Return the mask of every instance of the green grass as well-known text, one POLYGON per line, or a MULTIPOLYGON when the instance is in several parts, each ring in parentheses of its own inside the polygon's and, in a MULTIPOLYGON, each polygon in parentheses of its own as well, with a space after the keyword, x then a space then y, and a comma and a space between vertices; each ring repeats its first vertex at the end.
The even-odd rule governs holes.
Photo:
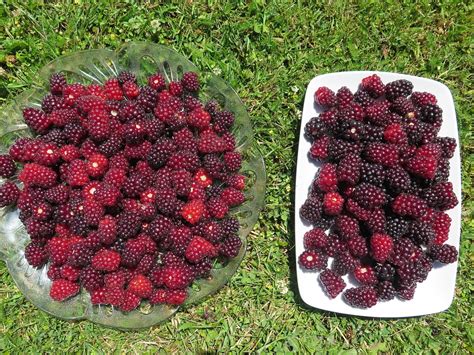
POLYGON ((123 1, 121 5, 111 6, 104 0, 91 5, 85 0, 54 2, 30 1, 31 5, 0 0, 0 102, 3 106, 23 90, 27 89, 39 68, 55 57, 82 49, 107 47, 114 48, 129 40, 146 40, 170 46, 186 56, 204 71, 212 71, 230 83, 248 107, 268 170, 266 207, 249 239, 248 252, 238 272, 218 294, 202 303, 179 313, 168 322, 147 330, 126 333, 97 326, 87 321, 69 322, 56 319, 38 310, 18 292, 4 265, 0 262, 0 351, 5 353, 69 351, 86 352, 154 352, 158 350, 195 352, 238 351, 286 352, 291 351, 328 351, 332 353, 420 352, 445 353, 465 353, 474 351, 471 304, 473 288, 473 180, 474 174, 472 106, 473 85, 472 8, 467 1, 388 1, 383 5, 376 1, 333 1, 317 5, 312 1, 233 1, 226 4, 216 0, 204 2, 190 0, 178 5, 123 1), (410 319, 390 320, 373 320, 308 310, 298 303, 291 270, 294 238, 291 217, 296 143, 305 85, 317 74, 337 71, 366 69, 401 72, 432 78, 448 85, 454 95, 462 144, 463 212, 461 254, 455 299, 449 310, 440 314, 410 319))

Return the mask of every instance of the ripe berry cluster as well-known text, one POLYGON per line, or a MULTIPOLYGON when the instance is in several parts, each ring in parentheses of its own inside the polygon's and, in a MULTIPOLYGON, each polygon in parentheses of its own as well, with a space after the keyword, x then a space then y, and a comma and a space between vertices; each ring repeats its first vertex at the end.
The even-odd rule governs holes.
POLYGON ((50 94, 44 97, 41 108, 26 108, 23 112, 24 120, 34 133, 34 138, 20 138, 11 147, 8 155, 0 156, 0 177, 9 178, 16 174, 18 162, 22 166, 16 177, 24 185, 21 191, 14 182, 7 181, 0 188, 0 207, 16 204, 31 240, 25 251, 26 260, 37 269, 48 263, 48 275, 52 282, 50 297, 60 302, 77 294, 81 287, 89 292, 92 304, 108 304, 124 311, 134 310, 144 298, 155 304, 181 305, 187 297, 187 289, 196 278, 209 277, 215 258, 226 259, 236 257, 241 248, 238 220, 229 215, 229 209, 244 203, 245 177, 239 173, 242 161, 231 130, 235 115, 221 108, 215 100, 204 105, 198 98, 199 80, 195 72, 184 73, 180 81, 167 82, 159 73, 149 76, 147 85, 139 86, 133 73, 123 72, 101 85, 93 84, 68 83, 62 74, 53 74, 50 80, 50 94))
POLYGON ((340 88, 336 93, 326 87, 319 87, 315 94, 315 103, 324 108, 324 112, 310 120, 305 127, 305 133, 312 143, 309 156, 323 164, 314 180, 308 198, 300 209, 300 216, 315 227, 304 235, 305 250, 299 257, 299 263, 307 270, 322 270, 318 281, 331 299, 342 293, 346 286, 342 276, 350 274, 361 286, 344 291, 344 300, 353 307, 369 308, 381 300, 389 300, 397 296, 405 301, 413 298, 417 283, 423 282, 432 268, 432 262, 451 263, 457 260, 457 250, 453 246, 444 244, 448 238, 451 220, 446 211, 457 205, 458 200, 449 181, 449 160, 454 154, 456 142, 453 138, 437 136, 442 123, 442 111, 435 96, 426 92, 413 92, 413 84, 406 80, 397 80, 386 84, 375 74, 363 79, 357 92, 353 93, 346 87, 340 88), (331 268, 327 269, 329 256, 334 258, 331 268), (330 227, 329 235, 324 231, 330 227))

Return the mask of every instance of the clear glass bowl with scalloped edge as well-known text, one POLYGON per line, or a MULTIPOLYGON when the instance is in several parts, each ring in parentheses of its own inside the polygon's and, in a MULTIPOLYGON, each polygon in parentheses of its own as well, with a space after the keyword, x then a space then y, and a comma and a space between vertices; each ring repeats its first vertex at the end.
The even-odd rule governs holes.
MULTIPOLYGON (((231 214, 237 217, 240 223, 239 235, 243 243, 238 256, 223 264, 216 264, 213 269, 209 278, 195 281, 189 289, 189 296, 182 307, 196 303, 223 287, 236 271, 244 256, 246 247, 246 238, 256 222, 264 202, 266 174, 263 159, 254 140, 250 119, 245 107, 234 90, 220 78, 208 73, 201 73, 196 66, 184 57, 170 48, 146 42, 132 42, 124 45, 117 50, 101 49, 87 50, 60 57, 51 62, 41 69, 30 90, 26 91, 14 98, 12 103, 0 112, 0 152, 5 153, 16 138, 32 134, 24 123, 22 116, 22 107, 40 107, 42 98, 48 92, 49 78, 52 73, 61 72, 71 81, 87 84, 92 83, 100 83, 124 70, 128 70, 136 74, 139 82, 143 83, 146 77, 158 71, 162 73, 168 82, 180 78, 185 71, 195 71, 199 73, 201 83, 200 98, 205 101, 215 99, 227 110, 232 111, 235 115, 235 123, 233 129, 238 149, 243 155, 242 173, 246 176, 245 203, 231 210, 231 214)), ((30 238, 18 217, 17 208, 0 208, 0 259, 4 260, 9 271, 19 289, 35 306, 48 313, 62 319, 73 320, 87 319, 93 322, 107 326, 126 330, 149 327, 165 320, 173 315, 181 307, 173 307, 166 305, 152 305, 144 301, 135 311, 124 313, 110 306, 92 306, 88 292, 84 290, 76 296, 64 302, 53 301, 49 295, 50 281, 47 276, 47 265, 40 269, 35 269, 28 264, 24 256, 24 249, 30 238)))

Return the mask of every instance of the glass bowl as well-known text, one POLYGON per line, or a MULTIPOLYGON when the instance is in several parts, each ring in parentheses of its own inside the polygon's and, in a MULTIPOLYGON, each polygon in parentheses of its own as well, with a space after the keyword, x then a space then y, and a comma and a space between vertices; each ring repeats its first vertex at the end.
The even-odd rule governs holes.
MULTIPOLYGON (((173 50, 163 46, 142 42, 132 42, 124 45, 116 51, 105 49, 86 50, 57 58, 40 70, 38 78, 34 79, 33 88, 14 98, 12 103, 0 112, 0 151, 5 154, 15 138, 32 135, 22 118, 22 109, 27 106, 40 108, 42 97, 47 93, 50 74, 61 71, 69 80, 86 84, 93 83, 102 83, 108 78, 116 75, 124 69, 136 74, 139 82, 143 82, 146 77, 158 71, 162 73, 168 82, 179 79, 184 72, 189 71, 199 72, 198 68, 184 57, 173 50)), ((106 326, 123 329, 134 329, 152 326, 170 317, 180 308, 166 305, 152 305, 143 301, 139 308, 126 314, 110 306, 92 306, 88 292, 83 290, 76 296, 64 302, 56 302, 49 297, 50 281, 47 276, 47 265, 39 270, 30 266, 24 257, 24 249, 30 238, 18 217, 18 209, 8 207, 0 209, 0 257, 5 263, 18 288, 35 306, 48 313, 61 319, 74 320, 86 319, 106 326)), ((243 243, 238 256, 232 259, 228 263, 215 265, 209 278, 196 280, 189 288, 189 296, 183 306, 196 303, 223 287, 236 271, 244 256, 246 247, 246 238, 256 222, 264 201, 266 175, 263 159, 255 143, 250 119, 245 107, 234 90, 221 79, 209 73, 199 73, 202 86, 200 93, 201 100, 216 99, 226 109, 235 113, 235 122, 233 129, 238 149, 243 155, 242 173, 247 177, 246 200, 241 206, 231 209, 231 213, 239 219, 240 225, 239 235, 243 243)))

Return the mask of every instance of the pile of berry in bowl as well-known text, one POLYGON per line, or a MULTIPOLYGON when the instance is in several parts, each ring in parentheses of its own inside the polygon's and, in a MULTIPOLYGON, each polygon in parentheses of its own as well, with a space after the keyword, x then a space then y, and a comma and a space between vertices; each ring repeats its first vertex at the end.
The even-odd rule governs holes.
POLYGON ((196 302, 222 287, 235 272, 244 255, 246 238, 256 220, 263 203, 265 174, 262 158, 254 146, 249 118, 236 93, 220 79, 199 74, 195 66, 171 49, 146 43, 129 43, 116 52, 108 50, 91 50, 59 58, 45 67, 40 74, 39 88, 23 94, 2 114, 7 124, 1 130, 4 154, 0 155, 0 174, 4 181, 0 187, 1 225, 0 253, 20 290, 39 308, 64 319, 88 319, 108 326, 130 329, 153 325, 171 316, 181 305, 196 302))
MULTIPOLYGON (((459 243, 459 208, 451 210, 458 205, 459 185, 459 156, 454 157, 455 167, 450 167, 450 160, 455 155, 457 131, 449 131, 451 137, 439 135, 445 117, 451 121, 443 127, 446 133, 456 125, 451 95, 445 86, 431 80, 388 73, 382 73, 391 79, 384 82, 378 74, 355 73, 336 73, 332 81, 323 79, 308 92, 305 106, 319 113, 305 121, 302 131, 308 142, 306 152, 300 152, 299 162, 305 160, 316 164, 317 168, 306 198, 300 196, 298 236, 301 248, 298 253, 299 275, 305 279, 305 274, 319 272, 318 280, 313 278, 314 287, 320 287, 324 305, 320 308, 352 314, 376 316, 407 316, 444 310, 451 303, 456 270, 451 268, 448 276, 433 281, 446 289, 432 297, 440 297, 441 303, 430 308, 419 303, 430 305, 431 300, 424 299, 426 289, 411 307, 410 302, 428 277, 435 279, 443 265, 457 262, 458 252, 456 246, 449 243, 450 233, 452 243, 459 243), (413 81, 426 90, 435 89, 431 92, 414 90, 413 81), (330 88, 321 84, 338 82, 338 87, 330 88), (442 105, 450 108, 448 113, 443 112, 442 105), (457 225, 450 229, 453 217, 457 225), (439 102, 438 94, 447 102, 439 102), (457 184, 453 185, 453 176, 457 184)), ((297 181, 297 189, 307 189, 308 185, 299 187, 297 181)))

